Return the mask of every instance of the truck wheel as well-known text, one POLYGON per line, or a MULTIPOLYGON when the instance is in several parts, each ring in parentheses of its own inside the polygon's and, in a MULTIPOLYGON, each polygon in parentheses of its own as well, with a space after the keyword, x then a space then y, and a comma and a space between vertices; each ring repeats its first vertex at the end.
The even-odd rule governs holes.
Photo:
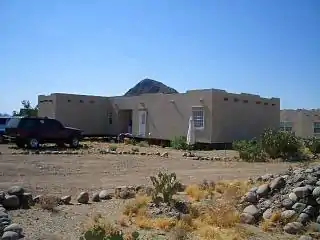
POLYGON ((74 148, 78 148, 79 146, 79 138, 75 137, 72 137, 70 141, 70 147, 74 148))
POLYGON ((37 149, 39 146, 39 141, 35 138, 31 138, 30 140, 29 138, 28 145, 31 149, 37 149))

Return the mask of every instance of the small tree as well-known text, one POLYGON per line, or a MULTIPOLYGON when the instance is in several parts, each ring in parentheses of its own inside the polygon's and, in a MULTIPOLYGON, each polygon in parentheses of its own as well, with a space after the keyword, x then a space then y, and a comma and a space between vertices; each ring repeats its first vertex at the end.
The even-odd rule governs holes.
POLYGON ((23 116, 34 117, 38 116, 38 106, 32 107, 32 106, 29 100, 24 100, 20 103, 22 104, 22 108, 20 108, 19 112, 17 111, 13 111, 12 115, 15 116, 23 116))

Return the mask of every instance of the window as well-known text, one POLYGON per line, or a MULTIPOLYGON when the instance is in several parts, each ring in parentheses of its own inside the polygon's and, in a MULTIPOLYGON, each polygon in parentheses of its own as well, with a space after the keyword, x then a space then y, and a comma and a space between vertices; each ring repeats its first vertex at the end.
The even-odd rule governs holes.
POLYGON ((90 101, 88 102, 92 104, 96 102, 94 100, 90 100, 90 101))
POLYGON ((276 104, 272 103, 272 106, 276 106, 276 104))
POLYGON ((43 125, 46 129, 54 131, 54 130, 58 130, 62 128, 62 126, 58 121, 51 119, 47 119, 49 120, 44 120, 44 125, 43 125))
POLYGON ((261 101, 256 101, 256 104, 261 104, 261 101))
POLYGON ((108 115, 108 119, 109 125, 112 125, 113 122, 112 119, 113 121, 112 116, 112 112, 109 112, 108 115))
POLYGON ((283 121, 281 122, 280 123, 280 130, 283 131, 288 132, 292 132, 293 128, 291 127, 293 126, 292 122, 287 121, 283 121))
POLYGON ((269 104, 266 102, 263 104, 267 106, 269 104))
POLYGON ((239 100, 240 99, 234 98, 234 102, 238 102, 239 100))
POLYGON ((318 136, 319 135, 320 137, 320 122, 314 122, 313 126, 314 130, 314 134, 318 136))
POLYGON ((228 98, 226 97, 225 96, 224 101, 228 101, 228 98))
POLYGON ((69 98, 68 100, 69 104, 71 101, 69 98))
POLYGON ((80 99, 80 103, 83 103, 85 101, 81 100, 80 99))
POLYGON ((9 118, 0 118, 0 125, 6 125, 7 121, 8 123, 9 118))
POLYGON ((204 108, 202 107, 192 107, 192 115, 194 123, 194 128, 197 129, 203 129, 204 127, 204 108))
POLYGON ((248 103, 248 100, 243 100, 243 103, 248 103))

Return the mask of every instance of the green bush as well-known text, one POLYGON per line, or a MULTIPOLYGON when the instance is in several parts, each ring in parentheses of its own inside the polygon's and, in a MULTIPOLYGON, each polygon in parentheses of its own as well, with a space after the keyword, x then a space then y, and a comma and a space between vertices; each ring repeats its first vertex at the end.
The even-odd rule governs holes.
POLYGON ((251 162, 256 162, 265 161, 266 159, 266 155, 262 148, 261 147, 260 143, 255 140, 245 141, 247 140, 242 140, 240 141, 235 141, 233 144, 233 149, 239 152, 239 154, 240 158, 246 161, 251 162))
POLYGON ((314 156, 318 156, 316 155, 320 154, 320 139, 318 138, 311 138, 313 139, 309 139, 305 141, 305 144, 308 149, 309 147, 309 149, 314 156))
POLYGON ((178 181, 175 173, 171 173, 163 172, 160 171, 157 176, 151 176, 150 178, 152 183, 155 190, 155 192, 153 198, 154 202, 158 197, 160 193, 161 194, 163 199, 163 202, 167 203, 171 203, 173 195, 177 193, 181 187, 182 184, 178 181))
POLYGON ((179 150, 187 150, 191 147, 189 146, 188 146, 187 142, 187 138, 184 136, 176 136, 172 141, 171 139, 170 146, 173 148, 179 150))
POLYGON ((289 132, 280 131, 272 130, 269 129, 264 132, 261 137, 261 146, 264 151, 268 154, 270 158, 274 159, 279 158, 288 158, 296 156, 299 156, 300 152, 300 150, 303 146, 302 141, 293 134, 289 132))
POLYGON ((148 142, 144 141, 142 141, 138 143, 138 146, 141 147, 148 147, 149 146, 148 142))

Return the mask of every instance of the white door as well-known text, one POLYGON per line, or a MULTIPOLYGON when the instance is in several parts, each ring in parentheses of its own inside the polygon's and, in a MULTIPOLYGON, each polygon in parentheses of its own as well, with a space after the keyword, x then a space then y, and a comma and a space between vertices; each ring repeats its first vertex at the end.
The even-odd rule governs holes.
POLYGON ((139 110, 139 136, 144 137, 146 136, 146 124, 147 116, 147 112, 143 110, 139 110))

